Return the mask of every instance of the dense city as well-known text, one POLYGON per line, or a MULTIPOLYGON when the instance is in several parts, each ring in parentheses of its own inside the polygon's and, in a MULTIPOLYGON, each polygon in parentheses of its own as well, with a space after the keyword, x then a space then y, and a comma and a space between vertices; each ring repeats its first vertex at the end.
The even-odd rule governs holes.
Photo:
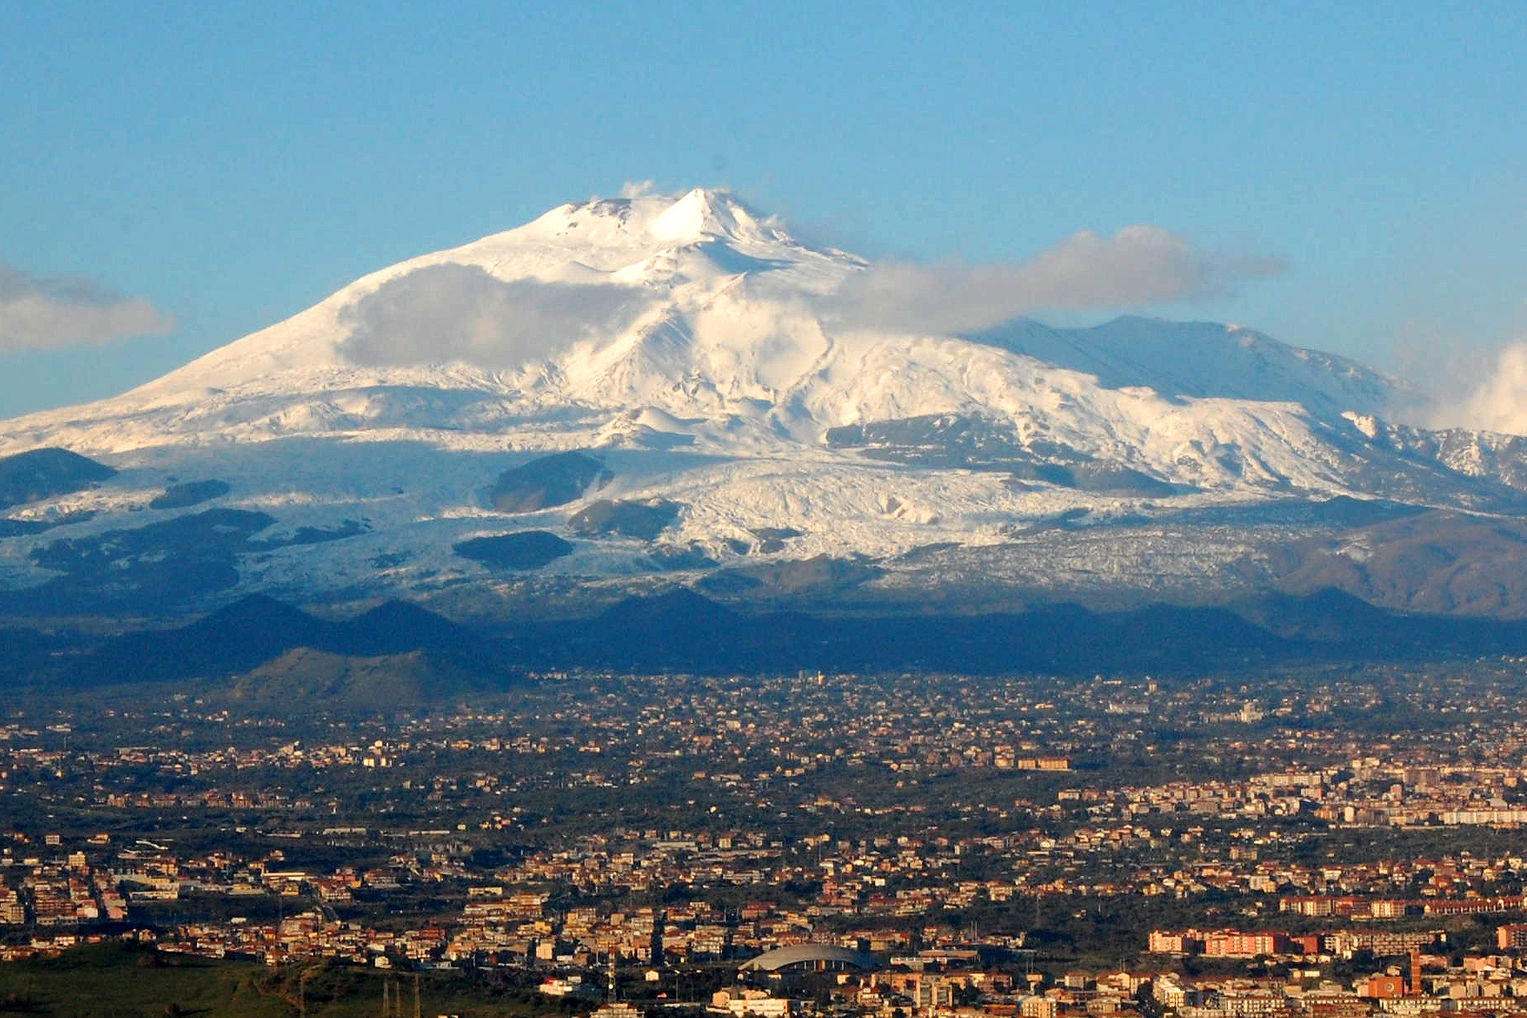
POLYGON ((1189 679, 815 675, 773 678, 548 674, 515 691, 412 716, 251 711, 212 685, 14 702, 0 719, 0 993, 21 1008, 49 967, 109 951, 151 961, 263 972, 269 1013, 323 1013, 320 971, 389 1014, 465 999, 452 1013, 633 1015, 669 1009, 772 1016, 799 1013, 910 1016, 1263 1015, 1527 1011, 1527 844, 1527 724, 1519 716, 1524 663, 1495 659, 1413 670, 1384 666, 1189 679))

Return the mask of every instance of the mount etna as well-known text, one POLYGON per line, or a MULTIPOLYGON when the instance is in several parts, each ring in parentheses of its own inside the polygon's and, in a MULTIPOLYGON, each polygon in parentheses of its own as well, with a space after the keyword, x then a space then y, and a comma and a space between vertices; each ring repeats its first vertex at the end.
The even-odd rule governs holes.
POLYGON ((1289 346, 1245 327, 1124 317, 1093 328, 1055 329, 1025 318, 958 336, 892 328, 842 298, 871 266, 845 251, 808 246, 725 191, 566 204, 519 228, 373 272, 309 309, 114 399, 0 421, 0 610, 10 625, 12 670, 103 681, 127 659, 154 675, 336 667, 323 657, 408 656, 418 674, 467 676, 492 667, 803 667, 1078 668, 1219 664, 1265 657, 1527 650, 1527 442, 1512 435, 1426 428, 1428 397, 1398 379, 1337 356, 1289 346))

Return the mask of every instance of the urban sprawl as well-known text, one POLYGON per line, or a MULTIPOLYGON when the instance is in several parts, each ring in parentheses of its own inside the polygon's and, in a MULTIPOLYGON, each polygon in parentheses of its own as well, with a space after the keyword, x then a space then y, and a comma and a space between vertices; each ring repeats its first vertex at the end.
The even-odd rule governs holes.
POLYGON ((287 967, 326 961, 400 973, 506 974, 571 1012, 626 1016, 683 1006, 728 1015, 1185 1016, 1527 1013, 1527 719, 1520 712, 1524 663, 1498 659, 1418 671, 1382 666, 1198 679, 796 675, 780 678, 556 674, 478 703, 413 715, 255 711, 214 687, 96 698, 88 707, 35 696, 0 716, 0 958, 13 963, 119 940, 159 953, 287 967))

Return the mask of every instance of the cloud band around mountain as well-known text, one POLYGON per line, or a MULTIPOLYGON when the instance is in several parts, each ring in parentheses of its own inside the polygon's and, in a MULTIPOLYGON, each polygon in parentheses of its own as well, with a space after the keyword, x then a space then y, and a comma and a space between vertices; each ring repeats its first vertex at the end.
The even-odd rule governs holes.
MULTIPOLYGON (((1273 259, 1201 251, 1171 231, 1151 226, 1131 226, 1109 239, 1084 230, 1026 263, 971 266, 951 261, 927 267, 904 262, 883 262, 856 273, 814 307, 828 326, 943 335, 981 330, 1033 311, 1124 307, 1224 294, 1235 281, 1276 273, 1282 264, 1273 259)), ((512 369, 562 353, 585 336, 609 334, 628 326, 641 306, 640 290, 618 285, 499 279, 476 265, 449 263, 423 267, 393 278, 340 314, 351 330, 340 349, 351 362, 363 365, 427 364, 461 361, 496 370, 512 369)))
POLYGON ((32 349, 53 349, 81 345, 100 345, 117 339, 168 332, 174 320, 147 300, 123 296, 84 278, 33 276, 0 261, 0 353, 32 349))
POLYGON ((1517 435, 1527 435, 1527 338, 1502 347, 1490 360, 1472 365, 1474 370, 1463 369, 1465 391, 1460 397, 1443 400, 1429 424, 1437 428, 1458 427, 1517 435))
POLYGON ((1237 281, 1277 274, 1284 266, 1279 259, 1201 250, 1179 235, 1158 226, 1136 225, 1123 228, 1111 238, 1083 230, 1027 262, 971 266, 954 259, 929 266, 897 261, 880 262, 849 278, 823 305, 824 316, 843 326, 938 335, 982 330, 1031 312, 1118 308, 1225 295, 1237 281))
POLYGON ((503 281, 476 266, 451 263, 427 266, 390 280, 341 313, 341 320, 352 326, 351 334, 340 344, 343 355, 360 365, 430 364, 460 361, 491 369, 508 370, 562 352, 590 332, 618 328, 637 303, 637 293, 622 286, 521 280, 503 281))

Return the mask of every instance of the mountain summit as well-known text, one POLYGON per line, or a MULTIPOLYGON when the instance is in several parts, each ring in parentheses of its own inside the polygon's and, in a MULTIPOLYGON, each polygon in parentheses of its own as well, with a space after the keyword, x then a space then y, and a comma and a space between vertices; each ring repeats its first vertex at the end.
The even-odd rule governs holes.
POLYGON ((845 252, 807 245, 724 190, 567 203, 518 228, 372 272, 292 318, 239 340, 118 398, 0 423, 0 456, 63 447, 116 471, 98 482, 46 491, 1 521, 0 584, 34 600, 142 598, 172 572, 180 599, 269 591, 310 598, 406 595, 472 601, 575 588, 605 590, 682 580, 735 596, 913 597, 930 587, 1027 591, 1220 589, 1267 578, 1266 544, 1331 532, 1301 507, 1355 504, 1385 518, 1392 506, 1515 514, 1521 505, 1517 443, 1499 436, 1424 432, 1385 423, 1391 408, 1418 399, 1404 384, 1341 357, 1295 348, 1243 327, 1126 317, 1092 329, 1055 329, 1023 318, 979 334, 945 335, 863 328, 834 313, 834 294, 869 263, 845 252), (196 569, 168 569, 189 536, 197 535, 196 569), (1244 527, 1223 514, 1251 507, 1263 515, 1244 527))

